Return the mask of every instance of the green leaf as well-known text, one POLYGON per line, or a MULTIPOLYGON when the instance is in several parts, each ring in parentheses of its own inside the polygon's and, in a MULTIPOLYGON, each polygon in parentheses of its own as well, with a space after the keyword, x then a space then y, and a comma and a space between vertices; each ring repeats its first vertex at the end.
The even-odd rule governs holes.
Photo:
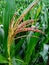
POLYGON ((24 61, 20 59, 18 59, 14 57, 13 57, 12 61, 12 65, 26 65, 24 61))
POLYGON ((42 0, 42 2, 47 6, 45 7, 49 8, 49 0, 42 0))
POLYGON ((44 45, 43 51, 40 52, 40 54, 43 58, 45 63, 47 63, 48 57, 47 52, 48 54, 48 51, 49 45, 45 44, 44 45))
MULTIPOLYGON (((15 9, 15 0, 4 0, 5 2, 5 7, 3 13, 3 20, 4 32, 4 48, 6 53, 7 50, 6 46, 7 48, 7 41, 8 33, 9 25, 11 21, 11 19, 13 16, 15 9)), ((6 54, 6 55, 7 55, 8 54, 6 54)))
MULTIPOLYGON (((32 53, 35 53, 33 52, 38 41, 38 38, 27 37, 28 38, 27 41, 28 46, 27 44, 27 49, 25 53, 25 58, 24 59, 27 64, 29 64, 29 63, 31 59, 30 56, 31 58, 32 53)), ((37 33, 33 34, 36 36, 39 36, 39 34, 37 33)), ((33 35, 32 31, 29 35, 33 35)))
POLYGON ((12 0, 8 1, 10 0, 5 0, 6 4, 6 6, 4 11, 4 15, 3 19, 4 18, 3 24, 4 26, 5 36, 7 39, 8 34, 8 30, 10 22, 15 10, 15 0, 12 0))
POLYGON ((6 58, 0 54, 0 63, 8 63, 8 62, 6 58))
POLYGON ((36 20, 39 15, 41 11, 42 7, 43 6, 39 6, 37 10, 36 16, 36 20))
POLYGON ((25 39, 24 37, 23 39, 22 39, 16 44, 15 49, 17 55, 18 53, 19 52, 21 48, 23 43, 24 43, 25 39))
POLYGON ((3 44, 4 35, 4 31, 1 27, 0 30, 0 45, 2 43, 3 44))

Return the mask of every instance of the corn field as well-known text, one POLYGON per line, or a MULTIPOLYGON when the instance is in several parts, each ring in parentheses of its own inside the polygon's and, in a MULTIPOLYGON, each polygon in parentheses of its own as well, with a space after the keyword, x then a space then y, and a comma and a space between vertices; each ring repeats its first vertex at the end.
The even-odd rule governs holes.
POLYGON ((49 65, 49 0, 0 0, 0 65, 49 65))

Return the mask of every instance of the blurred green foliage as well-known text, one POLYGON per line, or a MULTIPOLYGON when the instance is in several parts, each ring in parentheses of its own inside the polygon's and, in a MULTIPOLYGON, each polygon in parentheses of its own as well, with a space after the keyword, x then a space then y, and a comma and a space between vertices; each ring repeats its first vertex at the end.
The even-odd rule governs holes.
MULTIPOLYGON (((15 65, 44 65, 48 64, 49 60, 48 62, 49 56, 49 50, 48 52, 49 48, 49 1, 47 0, 43 0, 39 1, 39 2, 35 7, 31 9, 28 13, 23 19, 22 21, 30 19, 34 19, 35 21, 35 24, 33 25, 32 23, 32 26, 35 26, 37 28, 42 30, 45 34, 46 35, 43 35, 39 33, 34 32, 33 34, 33 32, 19 33, 18 36, 20 36, 25 34, 29 35, 25 38, 22 38, 15 40, 11 46, 11 50, 12 64, 15 65), (35 37, 33 36, 37 36, 37 38, 35 37), (38 18, 38 21, 35 20, 37 20, 38 18), (31 37, 32 36, 34 37, 31 37)), ((15 11, 19 12, 18 13, 16 17, 16 21, 17 19, 21 14, 26 7, 33 1, 35 0, 0 0, 0 25, 1 23, 3 25, 3 29, 1 25, 0 26, 0 63, 5 63, 5 65, 8 63, 7 60, 8 62, 7 57, 8 57, 7 54, 7 46, 6 48, 7 44, 6 44, 8 33, 8 29, 10 21, 15 11), (5 39, 4 37, 5 35, 5 39), (4 58, 5 57, 7 58, 4 58)))

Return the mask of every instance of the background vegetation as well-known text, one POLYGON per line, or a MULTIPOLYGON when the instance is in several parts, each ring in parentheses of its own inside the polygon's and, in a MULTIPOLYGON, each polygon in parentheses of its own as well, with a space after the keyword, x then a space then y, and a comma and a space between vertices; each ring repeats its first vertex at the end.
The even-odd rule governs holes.
MULTIPOLYGON (((20 33, 15 36, 15 40, 14 41, 11 45, 11 53, 10 51, 11 55, 12 60, 11 58, 11 64, 14 65, 49 65, 49 0, 39 0, 38 4, 35 5, 26 15, 22 20, 22 23, 25 19, 26 20, 32 19, 35 20, 35 23, 30 25, 32 26, 30 27, 33 27, 37 28, 41 30, 46 34, 44 35, 40 33, 29 31, 31 32, 26 32, 20 33), (27 35, 26 37, 20 37, 20 36, 24 35, 22 36, 27 35)), ((8 30, 10 22, 14 14, 14 12, 17 12, 17 16, 16 16, 15 20, 17 20, 18 16, 19 18, 22 13, 24 9, 25 11, 25 8, 27 8, 29 4, 33 2, 35 0, 0 0, 0 64, 3 65, 1 64, 8 65, 8 61, 7 57, 8 59, 7 46, 7 42, 8 30)))

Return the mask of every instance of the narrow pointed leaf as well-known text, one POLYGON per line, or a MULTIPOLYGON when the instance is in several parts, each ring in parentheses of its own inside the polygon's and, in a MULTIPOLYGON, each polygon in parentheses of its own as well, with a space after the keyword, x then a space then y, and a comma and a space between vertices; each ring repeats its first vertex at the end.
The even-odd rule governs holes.
POLYGON ((0 63, 8 63, 7 59, 3 56, 1 54, 0 56, 0 63))

